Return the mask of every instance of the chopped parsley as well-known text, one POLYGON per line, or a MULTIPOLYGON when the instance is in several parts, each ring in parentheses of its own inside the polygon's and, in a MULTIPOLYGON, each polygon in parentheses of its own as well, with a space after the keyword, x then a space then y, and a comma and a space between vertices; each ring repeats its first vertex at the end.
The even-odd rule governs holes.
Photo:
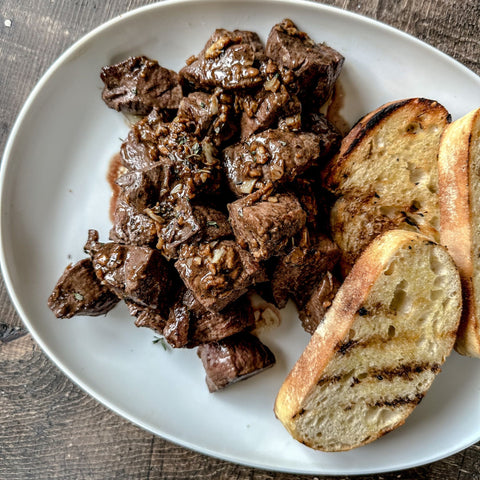
POLYGON ((169 351, 171 347, 169 345, 166 341, 164 337, 161 337, 155 336, 153 341, 151 342, 154 344, 160 343, 161 347, 162 346, 165 351, 169 351))

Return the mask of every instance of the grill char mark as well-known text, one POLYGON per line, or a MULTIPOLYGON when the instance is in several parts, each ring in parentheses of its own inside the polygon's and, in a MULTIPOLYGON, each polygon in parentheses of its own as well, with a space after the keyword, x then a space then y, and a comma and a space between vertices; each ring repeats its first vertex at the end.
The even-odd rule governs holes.
MULTIPOLYGON (((387 117, 395 111, 409 102, 409 99, 405 99, 388 105, 374 114, 372 116, 365 124, 352 141, 348 148, 342 155, 343 156, 349 155, 357 146, 368 133, 370 131, 378 125, 387 117)), ((438 102, 423 98, 419 98, 418 102, 423 105, 425 111, 426 110, 438 102)), ((447 117, 447 123, 451 123, 451 116, 450 113, 447 117)), ((359 120, 352 128, 352 129, 358 126, 361 120, 359 120)))
POLYGON ((345 342, 343 342, 337 345, 338 350, 337 350, 340 354, 344 355, 351 349, 356 345, 358 344, 358 341, 353 340, 349 340, 345 342))
MULTIPOLYGON (((363 348, 370 347, 374 344, 383 344, 387 340, 385 336, 381 335, 373 335, 365 339, 360 340, 351 339, 344 342, 343 341, 338 343, 335 350, 336 354, 340 354, 344 355, 351 352, 353 349, 353 347, 359 348, 363 348)), ((404 341, 410 341, 415 342, 418 338, 418 333, 412 331, 411 335, 406 334, 402 335, 401 340, 404 341)), ((442 332, 437 339, 441 340, 445 338, 456 337, 457 333, 456 329, 452 331, 442 332)), ((395 339, 399 339, 401 337, 396 337, 388 341, 395 341, 395 339)), ((375 312, 376 314, 378 310, 376 308, 375 312)))
POLYGON ((411 380, 414 376, 419 374, 426 370, 430 370, 435 374, 440 371, 440 365, 436 363, 435 364, 423 363, 413 363, 401 365, 390 369, 385 369, 373 370, 369 371, 369 375, 379 377, 383 379, 391 380, 396 377, 402 377, 411 380))
POLYGON ((394 408, 405 405, 417 405, 424 398, 424 394, 419 393, 412 397, 397 397, 392 400, 383 400, 385 401, 380 400, 374 403, 368 403, 368 406, 377 408, 386 407, 392 407, 394 408))
MULTIPOLYGON (((412 363, 400 365, 400 366, 388 369, 371 369, 367 371, 365 376, 361 378, 354 376, 351 381, 351 388, 359 384, 366 379, 376 379, 379 381, 391 381, 398 376, 407 380, 411 380, 416 376, 427 370, 429 370, 435 374, 437 374, 440 370, 440 365, 437 363, 432 364, 426 363, 412 363)), ((343 379, 343 375, 333 375, 335 376, 323 377, 316 384, 320 386, 329 383, 336 383, 343 379)))
MULTIPOLYGON (((372 116, 358 133, 349 146, 349 148, 341 155, 345 156, 349 155, 357 146, 369 131, 377 125, 380 124, 383 119, 387 117, 393 112, 403 106, 408 100, 397 102, 387 106, 372 116)), ((359 123, 358 121, 352 129, 356 127, 359 123)))

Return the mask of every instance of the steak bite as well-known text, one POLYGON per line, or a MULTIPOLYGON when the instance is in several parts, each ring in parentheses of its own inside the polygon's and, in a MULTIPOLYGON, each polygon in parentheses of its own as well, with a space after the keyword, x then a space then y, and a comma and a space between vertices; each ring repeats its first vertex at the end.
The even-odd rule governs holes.
POLYGON ((203 205, 194 205, 189 201, 183 197, 169 198, 147 212, 157 222, 158 239, 157 248, 168 258, 177 258, 180 247, 187 242, 191 243, 206 242, 226 237, 233 236, 232 232, 227 216, 223 213, 209 206, 203 205))
POLYGON ((203 242, 210 242, 214 240, 225 238, 233 236, 233 232, 227 216, 226 214, 210 206, 204 205, 194 205, 193 209, 193 213, 200 227, 200 234, 196 240, 203 242))
POLYGON ((202 137, 207 136, 211 138, 215 146, 220 146, 232 138, 237 133, 237 126, 234 96, 218 88, 213 94, 199 91, 193 92, 182 99, 177 114, 177 120, 186 123, 188 130, 198 137, 202 137))
POLYGON ((242 115, 240 123, 241 127, 241 138, 244 139, 255 133, 271 128, 278 128, 280 124, 284 125, 291 130, 301 130, 301 118, 302 106, 297 96, 289 91, 283 83, 280 73, 276 64, 270 58, 261 64, 261 72, 265 79, 262 85, 254 92, 247 92, 238 97, 238 102, 242 110, 242 115))
POLYGON ((156 222, 153 219, 141 213, 122 198, 122 196, 118 196, 113 215, 113 225, 109 234, 109 239, 114 242, 122 244, 154 247, 158 242, 156 222))
POLYGON ((206 137, 201 140, 194 136, 187 133, 183 130, 184 126, 173 121, 169 126, 170 130, 170 134, 162 140, 159 148, 162 153, 167 155, 173 162, 173 171, 176 178, 171 191, 172 194, 181 195, 191 199, 202 193, 212 195, 219 192, 222 187, 222 171, 219 159, 217 157, 217 151, 212 143, 210 138, 206 137))
POLYGON ((99 243, 98 238, 98 231, 90 230, 85 248, 86 252, 90 254, 96 275, 102 284, 107 286, 117 294, 122 299, 131 301, 141 306, 162 311, 168 298, 171 284, 171 277, 168 264, 159 251, 145 246, 122 245, 114 243, 99 243))
POLYGON ((144 56, 131 57, 120 63, 102 68, 100 76, 105 85, 102 97, 107 106, 123 113, 141 115, 148 115, 153 108, 164 109, 177 109, 183 96, 178 74, 159 65, 157 61, 152 60, 144 56))
POLYGON ((186 87, 200 89, 212 90, 218 87, 228 90, 235 90, 251 88, 260 84, 263 80, 259 69, 261 60, 264 56, 264 50, 258 35, 253 32, 236 30, 230 31, 223 29, 216 29, 198 56, 190 57, 187 61, 187 65, 179 72, 182 82, 186 87))
POLYGON ((289 183, 297 176, 318 163, 321 153, 319 137, 312 133, 295 132, 278 130, 268 130, 251 136, 244 141, 225 148, 223 152, 223 165, 230 189, 235 195, 240 196, 251 193, 255 190, 264 189, 267 185, 289 183))
POLYGON ((222 389, 232 384, 250 377, 263 371, 268 368, 273 366, 275 362, 275 357, 269 348, 265 345, 255 336, 249 333, 242 332, 219 341, 206 344, 199 346, 197 352, 203 364, 206 374, 206 382, 210 392, 214 392, 222 389))
MULTIPOLYGON (((316 182, 307 177, 301 177, 297 177, 291 185, 292 191, 299 201, 302 208, 306 214, 306 226, 312 228, 312 230, 317 231, 320 226, 319 224, 321 219, 319 217, 323 205, 320 205, 316 194, 319 187, 315 184, 316 182)), ((323 220, 328 226, 329 219, 327 215, 323 220)))
POLYGON ((167 259, 177 259, 179 250, 183 244, 191 241, 200 231, 200 226, 193 212, 191 203, 188 199, 181 196, 175 196, 167 198, 149 211, 150 217, 154 219, 157 225, 158 237, 157 247, 167 259))
POLYGON ((344 63, 344 57, 337 51, 324 44, 316 44, 306 33, 299 30, 290 19, 286 19, 272 28, 266 43, 266 54, 278 64, 285 82, 293 93, 298 94, 302 101, 307 101, 318 106, 323 105, 330 95, 344 63))
POLYGON ((180 194, 192 198, 200 192, 214 193, 221 188, 221 168, 216 149, 209 137, 200 138, 189 131, 187 123, 178 120, 165 124, 155 110, 149 116, 136 123, 129 132, 127 139, 121 146, 121 152, 122 165, 131 170, 144 171, 160 164, 164 165, 165 172, 169 172, 167 176, 172 193, 180 194))
POLYGON ((304 112, 302 119, 302 130, 314 133, 319 136, 321 145, 322 155, 325 158, 329 158, 338 151, 342 140, 342 134, 334 124, 328 120, 328 119, 324 114, 314 111, 304 112))
POLYGON ((306 215, 296 197, 289 193, 275 193, 265 199, 255 200, 255 194, 244 197, 228 205, 230 222, 237 241, 243 248, 247 248, 257 260, 265 260, 275 255, 279 255, 290 239, 304 227, 306 220, 306 215))
POLYGON ((257 34, 251 31, 216 29, 198 55, 190 57, 178 74, 146 56, 131 57, 122 62, 102 68, 100 76, 104 84, 102 98, 108 107, 125 114, 131 127, 109 169, 108 179, 113 191, 109 211, 112 222, 108 243, 100 243, 98 231, 90 229, 84 249, 91 257, 67 267, 48 299, 48 305, 57 317, 105 314, 122 299, 138 327, 147 327, 163 337, 174 348, 196 348, 205 370, 210 393, 274 366, 275 356, 256 336, 263 329, 279 325, 280 319, 276 306, 284 307, 290 297, 296 302, 304 330, 313 334, 340 286, 330 272, 339 261, 340 251, 329 237, 330 202, 321 186, 323 164, 338 151, 342 136, 320 111, 332 110, 337 103, 332 93, 345 58, 326 44, 316 44, 287 19, 271 28, 266 50, 257 34))
POLYGON ((266 280, 264 269, 253 257, 249 252, 243 249, 235 242, 231 240, 221 240, 207 243, 183 245, 175 266, 186 286, 192 291, 198 301, 208 310, 216 312, 220 311, 246 293, 249 287, 256 283, 262 282, 266 280))
POLYGON ((242 103, 243 111, 241 119, 241 137, 244 141, 252 134, 263 131, 269 128, 278 128, 281 119, 288 125, 294 125, 301 129, 301 121, 300 119, 302 108, 301 104, 296 95, 290 94, 283 84, 271 82, 265 82, 265 86, 254 95, 250 95, 243 98, 242 103))
POLYGON ((135 317, 135 326, 140 327, 147 327, 154 331, 160 335, 163 335, 163 330, 166 323, 166 308, 164 308, 160 311, 156 309, 147 308, 127 300, 125 302, 131 316, 135 317))
POLYGON ((123 166, 130 170, 143 170, 150 167, 159 161, 160 153, 158 147, 159 136, 161 131, 163 131, 166 119, 164 115, 156 109, 153 109, 148 116, 137 122, 131 127, 126 140, 121 144, 120 155, 123 166))
POLYGON ((340 258, 340 250, 330 238, 322 234, 317 235, 303 239, 284 256, 280 258, 274 269, 271 279, 272 292, 275 303, 280 309, 285 306, 289 297, 293 298, 299 308, 303 308, 313 289, 326 272, 332 270, 340 258))
POLYGON ((296 196, 307 215, 306 226, 309 232, 315 233, 320 232, 330 235, 330 210, 333 197, 320 183, 321 173, 318 169, 314 169, 306 175, 298 177, 290 184, 291 190, 296 196))
POLYGON ((173 163, 169 158, 165 158, 160 161, 155 163, 151 166, 141 170, 129 171, 117 178, 116 183, 122 189, 122 196, 125 201, 134 207, 140 212, 158 203, 161 198, 169 194, 172 185, 174 181, 173 168, 173 163))
POLYGON ((341 283, 337 278, 333 276, 331 272, 326 272, 314 288, 309 299, 304 306, 299 312, 299 316, 303 327, 306 332, 313 334, 318 326, 322 321, 328 309, 331 305, 335 296, 341 285, 341 283))
POLYGON ((70 318, 75 315, 96 316, 102 315, 107 313, 118 303, 119 299, 107 286, 102 285, 96 276, 91 260, 87 258, 76 263, 68 265, 58 281, 48 299, 48 305, 57 318, 70 318))
POLYGON ((217 341, 246 329, 254 325, 254 316, 249 301, 244 297, 237 300, 220 312, 212 312, 204 308, 198 301, 190 290, 184 290, 180 295, 178 300, 170 310, 170 314, 163 333, 169 344, 176 348, 184 347, 191 348, 206 343, 217 341))

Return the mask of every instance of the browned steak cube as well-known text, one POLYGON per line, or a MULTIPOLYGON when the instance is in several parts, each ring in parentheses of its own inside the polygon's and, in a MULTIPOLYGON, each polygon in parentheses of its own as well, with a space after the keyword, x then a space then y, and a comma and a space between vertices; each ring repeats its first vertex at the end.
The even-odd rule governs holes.
POLYGON ((164 109, 177 109, 183 96, 178 74, 159 65, 157 61, 152 60, 144 56, 139 57, 132 57, 120 63, 104 67, 101 71, 100 76, 105 85, 102 96, 107 106, 121 112, 139 115, 147 115, 153 108, 164 109))
POLYGON ((266 130, 258 134, 253 135, 244 141, 225 148, 223 152, 223 165, 230 189, 235 195, 240 196, 248 194, 272 184, 279 184, 290 182, 297 176, 318 163, 321 154, 319 137, 312 133, 297 133, 281 130, 266 130))
POLYGON ((232 32, 224 29, 216 29, 198 56, 189 58, 186 66, 179 72, 183 83, 198 89, 212 89, 219 87, 228 90, 235 90, 255 87, 260 84, 263 80, 259 70, 259 60, 264 56, 262 44, 257 34, 252 32, 236 30, 232 32))
POLYGON ((131 316, 135 317, 135 325, 138 327, 146 327, 151 329, 160 335, 163 335, 163 330, 166 323, 166 309, 164 308, 161 310, 148 308, 140 305, 128 300, 125 301, 131 316))
POLYGON ((75 315, 97 316, 105 314, 113 308, 119 300, 118 296, 113 293, 107 286, 102 285, 96 276, 92 264, 91 260, 87 258, 67 267, 55 286, 48 300, 48 305, 57 318, 70 318, 75 315))
MULTIPOLYGON (((318 188, 315 181, 311 180, 309 176, 305 177, 297 177, 291 185, 291 189, 299 201, 302 208, 306 214, 306 225, 316 231, 319 229, 319 215, 321 206, 319 203, 316 195, 318 188)), ((327 227, 328 225, 328 216, 325 220, 327 227)))
POLYGON ((157 246, 167 258, 177 258, 180 247, 187 242, 190 243, 207 242, 233 235, 227 216, 223 213, 209 206, 199 205, 192 205, 189 201, 182 197, 172 198, 168 197, 165 201, 160 203, 157 208, 151 210, 152 219, 158 217, 158 232, 159 238, 157 246))
POLYGON ((158 241, 156 224, 153 219, 141 213, 134 207, 127 203, 122 196, 118 197, 113 215, 113 225, 108 237, 114 242, 128 245, 149 246, 154 247, 158 241))
POLYGON ((272 291, 275 302, 279 308, 283 308, 286 304, 289 297, 292 297, 301 309, 308 299, 312 290, 326 271, 332 270, 340 258, 340 251, 336 244, 328 237, 322 234, 318 234, 310 238, 305 242, 293 247, 285 256, 281 257, 274 270, 271 279, 272 291))
POLYGON ((177 115, 178 120, 187 123, 189 131, 199 137, 209 136, 215 145, 219 146, 233 137, 237 130, 236 114, 234 104, 234 96, 222 91, 221 89, 217 89, 213 94, 198 91, 190 93, 188 96, 183 98, 178 110, 177 115))
POLYGON ((319 282, 314 288, 309 299, 304 306, 299 312, 299 316, 304 330, 311 334, 313 334, 318 326, 323 320, 328 309, 331 305, 336 294, 341 284, 330 272, 326 272, 319 282))
POLYGON ((299 120, 302 110, 302 106, 296 95, 290 93, 283 84, 281 84, 277 74, 276 74, 266 81, 261 89, 254 94, 245 96, 242 100, 241 137, 244 140, 254 133, 260 132, 270 128, 278 128, 280 119, 283 119, 286 126, 295 124, 296 127, 301 128, 301 123, 295 118, 291 118, 297 116, 299 120))
POLYGON ((330 215, 331 205, 335 198, 320 184, 321 172, 317 168, 303 176, 297 177, 289 186, 298 199, 307 216, 306 226, 309 232, 321 232, 330 235, 330 215))
POLYGON ((326 116, 318 112, 312 111, 314 112, 305 112, 302 118, 302 129, 305 131, 314 133, 319 136, 322 153, 322 157, 327 159, 337 152, 340 146, 342 138, 342 134, 334 124, 328 120, 326 116))
POLYGON ((131 170, 143 170, 153 165, 159 161, 161 155, 158 148, 159 136, 167 128, 163 126, 166 119, 158 110, 154 109, 149 115, 133 125, 129 132, 126 140, 122 143, 120 151, 122 164, 127 168, 131 170))
POLYGON ((171 274, 169 270, 169 265, 158 250, 143 246, 123 245, 112 243, 99 243, 98 238, 98 232, 91 230, 84 250, 91 255, 93 266, 97 277, 102 283, 110 288, 120 297, 146 307, 162 311, 167 303, 171 284, 171 274))
POLYGON ((230 224, 227 215, 220 211, 210 206, 204 205, 195 205, 193 208, 193 213, 200 227, 200 234, 198 237, 198 241, 207 242, 231 236, 233 236, 233 232, 230 224))
POLYGON ((170 311, 169 319, 162 333, 171 346, 176 348, 183 347, 192 348, 202 344, 220 340, 243 330, 253 325, 254 317, 249 301, 243 297, 219 312, 212 312, 204 308, 198 301, 190 290, 185 290, 170 311))
POLYGON ((275 364, 275 358, 271 350, 256 337, 250 333, 242 332, 217 342, 202 345, 198 347, 198 354, 202 362, 206 372, 206 382, 211 393, 222 389, 232 384, 250 377, 261 372, 275 364))
POLYGON ((298 200, 294 195, 287 193, 276 193, 264 199, 252 202, 252 195, 244 197, 228 205, 229 217, 236 239, 243 248, 247 248, 257 260, 265 260, 275 255, 280 255, 290 239, 305 226, 306 215, 298 200))
POLYGON ((121 147, 121 159, 124 166, 131 170, 143 171, 156 165, 160 162, 168 172, 166 186, 170 187, 170 192, 191 199, 201 192, 212 194, 221 187, 221 167, 216 148, 209 137, 200 138, 190 132, 187 124, 179 120, 164 124, 154 110, 149 116, 136 123, 131 129, 126 140, 121 147))
POLYGON ((173 162, 167 158, 155 163, 151 166, 141 170, 137 170, 129 171, 117 178, 116 183, 121 189, 123 199, 138 210, 139 212, 143 212, 145 208, 151 207, 158 203, 162 197, 168 194, 174 181, 173 168, 173 162))
POLYGON ((333 146, 338 147, 342 139, 342 134, 334 124, 328 119, 326 115, 314 109, 312 110, 307 110, 303 111, 302 120, 302 130, 305 131, 315 133, 324 136, 324 142, 333 146))
POLYGON ((328 98, 339 75, 345 59, 340 53, 324 44, 316 44, 306 33, 299 30, 290 19, 286 19, 273 27, 267 40, 266 47, 266 54, 275 61, 280 68, 285 71, 284 78, 291 77, 290 89, 301 97, 302 101, 307 101, 311 104, 322 105, 328 98))
POLYGON ((207 309, 216 312, 220 311, 246 293, 249 287, 254 284, 266 280, 264 269, 253 257, 249 252, 243 249, 235 242, 231 240, 221 240, 207 243, 187 245, 182 246, 179 257, 175 264, 176 268, 185 284, 193 293, 198 301, 207 309))
POLYGON ((157 226, 158 237, 158 241, 156 246, 167 259, 178 258, 178 251, 183 243, 193 240, 200 231, 200 227, 199 223, 193 214, 192 206, 190 201, 182 196, 175 195, 166 198, 154 207, 146 211, 150 218, 154 219, 157 226))

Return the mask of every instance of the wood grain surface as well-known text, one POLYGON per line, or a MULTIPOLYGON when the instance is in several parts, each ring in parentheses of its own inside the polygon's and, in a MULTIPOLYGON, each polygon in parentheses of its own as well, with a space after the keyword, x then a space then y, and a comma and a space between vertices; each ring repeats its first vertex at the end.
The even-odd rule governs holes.
MULTIPOLYGON (((0 288, 0 480, 49 479, 210 479, 293 480, 307 477, 258 470, 232 464, 187 450, 148 433, 117 416, 88 396, 61 373, 46 357, 25 329, 10 302, 2 282, 0 288)), ((69 46, 94 27, 121 13, 152 2, 144 0, 0 0, 0 152, 3 152, 7 138, 20 109, 33 87, 51 63, 69 46)), ((458 60, 480 75, 480 0, 368 0, 364 1, 330 0, 323 2, 376 19, 416 36, 458 60)), ((405 471, 379 475, 354 477, 361 480, 374 479, 480 479, 480 443, 437 463, 405 471)), ((320 477, 326 479, 340 477, 320 477)))

